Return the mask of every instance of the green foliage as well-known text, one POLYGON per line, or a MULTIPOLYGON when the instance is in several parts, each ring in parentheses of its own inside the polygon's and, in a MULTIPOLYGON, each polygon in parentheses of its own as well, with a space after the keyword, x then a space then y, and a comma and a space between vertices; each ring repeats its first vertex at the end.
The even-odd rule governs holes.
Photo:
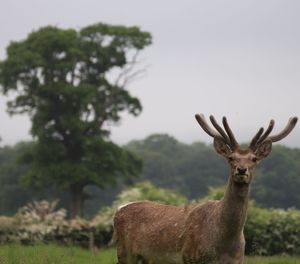
POLYGON ((206 196, 202 199, 200 200, 204 201, 215 200, 220 200, 224 195, 225 190, 226 186, 220 186, 218 187, 209 187, 209 191, 207 196, 206 196))
POLYGON ((72 184, 80 183, 84 186, 90 184, 94 184, 100 187, 104 187, 108 184, 116 184, 117 176, 121 175, 124 177, 130 178, 139 172, 142 164, 140 159, 135 155, 108 141, 98 138, 96 143, 91 145, 90 150, 85 152, 81 162, 75 164, 71 161, 67 159, 67 155, 55 156, 59 152, 56 147, 60 148, 63 147, 59 145, 46 147, 38 143, 35 143, 32 148, 28 149, 19 160, 25 164, 30 164, 30 169, 22 180, 23 184, 30 186, 41 187, 46 186, 54 182, 60 189, 68 190, 72 184))
POLYGON ((300 197, 299 193, 300 183, 300 149, 296 148, 290 148, 278 145, 273 147, 272 153, 267 159, 263 161, 255 172, 252 192, 252 196, 258 204, 268 207, 275 207, 282 208, 295 207, 300 208, 300 197))
POLYGON ((297 257, 278 256, 274 257, 246 257, 245 262, 243 263, 248 264, 299 264, 300 262, 300 258, 298 257, 297 257))
POLYGON ((84 219, 78 218, 71 220, 66 219, 66 209, 56 209, 57 202, 36 201, 19 209, 17 214, 13 217, 0 217, 0 244, 15 243, 29 245, 33 245, 47 243, 53 243, 66 246, 79 246, 83 248, 98 248, 108 244, 111 239, 112 234, 112 230, 111 226, 105 228, 101 222, 100 223, 97 217, 88 221, 84 219))
MULTIPOLYGON (((0 263, 9 263, 22 264, 20 263, 43 264, 53 263, 60 264, 96 264, 100 263, 107 264, 114 264, 117 262, 116 257, 116 251, 114 248, 106 249, 101 249, 99 253, 94 254, 89 251, 74 247, 61 247, 54 245, 39 245, 27 247, 16 245, 6 245, 0 247, 0 263)), ((300 264, 300 258, 285 257, 246 257, 244 264, 300 264)))
POLYGON ((23 205, 22 201, 27 200, 31 193, 28 191, 23 191, 19 183, 19 180, 26 171, 26 166, 17 166, 15 161, 19 153, 22 152, 23 147, 23 143, 19 143, 19 144, 12 147, 5 146, 7 147, 0 148, 0 183, 1 187, 0 196, 0 214, 13 215, 19 207, 23 205))
POLYGON ((180 205, 184 205, 188 203, 188 200, 177 192, 176 191, 162 188, 158 188, 149 182, 140 182, 135 185, 124 190, 117 196, 117 200, 113 203, 118 206, 133 201, 147 200, 160 202, 165 204, 180 205))
POLYGON ((113 250, 106 250, 105 252, 98 254, 93 254, 92 252, 76 247, 60 247, 56 245, 39 245, 31 246, 9 245, 0 246, 0 263, 12 263, 19 264, 23 263, 30 264, 47 264, 51 263, 62 264, 97 264, 101 263, 106 264, 113 264, 113 254, 110 252, 113 250))
MULTIPOLYGON (((249 204, 247 215, 247 219, 244 231, 246 242, 246 253, 250 255, 278 255, 282 254, 291 255, 300 255, 300 210, 292 209, 282 210, 284 209, 269 209, 258 207, 252 200, 249 204)), ((209 194, 207 196, 200 200, 200 202, 204 202, 208 200, 218 200, 222 198, 226 187, 222 186, 220 187, 210 188, 209 194)))
POLYGON ((71 29, 62 29, 50 26, 42 28, 29 34, 25 40, 11 43, 7 49, 7 58, 0 63, 0 83, 2 87, 2 92, 6 95, 13 91, 16 96, 7 104, 9 113, 13 114, 28 113, 32 121, 31 133, 36 140, 31 149, 22 159, 31 166, 24 179, 27 185, 41 187, 52 185, 70 191, 72 198, 72 205, 73 215, 80 214, 83 197, 83 188, 88 185, 95 185, 102 187, 115 182, 115 178, 121 175, 127 177, 137 175, 141 168, 141 162, 137 157, 108 140, 109 131, 107 124, 115 123, 120 120, 122 112, 126 111, 135 116, 141 112, 142 108, 138 98, 134 97, 125 89, 138 52, 151 44, 151 35, 147 32, 142 32, 136 27, 113 26, 100 23, 82 29, 78 31, 71 29), (117 70, 118 74, 116 79, 112 77, 117 70))
MULTIPOLYGON (((136 180, 148 180, 152 182, 157 186, 168 188, 175 188, 186 196, 192 199, 197 199, 208 194, 210 186, 218 186, 226 184, 229 174, 229 170, 227 162, 215 152, 212 146, 197 142, 189 145, 179 142, 172 137, 164 134, 154 134, 143 140, 133 141, 127 145, 128 149, 136 153, 142 157, 144 161, 144 168, 141 176, 136 180)), ((275 145, 270 156, 259 164, 257 168, 255 169, 251 191, 251 197, 262 206, 283 208, 294 207, 300 208, 300 196, 299 192, 300 184, 300 149, 275 145)))
POLYGON ((35 190, 31 189, 24 190, 20 184, 20 180, 23 175, 28 171, 28 166, 19 164, 18 165, 16 161, 19 155, 25 152, 29 148, 31 147, 31 143, 21 142, 13 146, 7 146, 0 148, 0 183, 1 187, 0 196, 0 215, 11 215, 15 214, 18 209, 25 204, 30 200, 46 198, 52 198, 57 195, 58 196, 60 195, 56 192, 53 192, 50 194, 49 190, 45 191, 41 193, 35 190))
POLYGON ((295 209, 281 210, 283 209, 264 209, 251 206, 249 209, 247 223, 245 229, 245 235, 248 242, 246 251, 251 254, 268 255, 276 255, 281 254, 296 255, 300 255, 300 229, 299 225, 300 221, 300 211, 295 209))
POLYGON ((10 242, 26 244, 47 243, 53 243, 65 245, 74 245, 84 247, 88 247, 92 244, 97 247, 106 245, 110 242, 112 234, 112 223, 114 213, 120 205, 131 201, 142 200, 149 200, 161 202, 166 204, 183 205, 187 204, 188 200, 183 196, 171 190, 157 188, 149 182, 143 182, 126 189, 118 195, 117 199, 110 208, 104 208, 93 218, 88 221, 83 219, 77 218, 68 222, 66 218, 66 210, 62 209, 56 209, 57 205, 57 201, 51 202, 43 201, 37 202, 33 202, 19 209, 17 214, 12 218, 0 217, 0 244, 10 242))
POLYGON ((21 184, 22 178, 28 171, 28 165, 22 164, 18 161, 19 155, 23 156, 23 154, 28 152, 28 150, 32 148, 32 142, 21 142, 13 146, 7 146, 0 148, 0 183, 1 187, 0 194, 0 215, 15 215, 18 209, 31 201, 36 200, 53 200, 58 199, 60 200, 59 205, 63 207, 67 208, 69 202, 69 198, 66 193, 55 190, 52 188, 48 188, 43 190, 39 190, 35 188, 31 187, 25 189, 21 184))
MULTIPOLYGON (((147 182, 135 184, 136 185, 121 192, 111 207, 104 208, 92 219, 88 221, 80 218, 69 221, 65 218, 66 213, 64 209, 55 210, 56 203, 39 202, 35 202, 20 209, 18 214, 14 217, 0 217, 0 244, 13 243, 31 244, 50 243, 54 243, 62 245, 98 248, 98 247, 107 246, 111 240, 112 232, 112 222, 114 214, 119 206, 131 201, 149 199, 167 204, 184 205, 188 204, 186 198, 173 191, 160 188, 156 189, 152 184, 147 182)), ((300 255, 300 211, 295 209, 281 210, 283 209, 267 209, 258 207, 254 202, 250 202, 248 210, 248 216, 244 231, 246 242, 246 255, 300 255)), ((210 194, 200 202, 219 198, 225 188, 221 187, 219 188, 211 188, 210 194)))
POLYGON ((148 180, 158 186, 165 188, 181 188, 183 185, 183 183, 181 175, 178 175, 178 170, 177 165, 174 161, 174 157, 178 160, 182 159, 185 153, 183 153, 184 145, 180 143, 172 137, 165 135, 155 134, 148 137, 144 140, 138 141, 132 141, 125 147, 128 149, 142 157, 144 162, 144 169, 141 177, 137 180, 141 181, 148 180))
POLYGON ((142 157, 144 161, 144 169, 141 176, 137 180, 148 180, 152 182, 157 186, 168 188, 175 188, 180 192, 192 199, 196 199, 207 194, 208 186, 219 186, 226 182, 228 171, 226 162, 209 146, 202 143, 194 143, 190 145, 179 142, 171 136, 163 134, 154 134, 141 141, 133 141, 127 145, 128 149, 136 153, 142 157))
POLYGON ((159 202, 165 204, 180 205, 184 205, 188 204, 187 198, 177 192, 176 191, 162 188, 158 188, 149 182, 140 182, 131 187, 129 187, 118 194, 116 199, 113 203, 111 207, 103 207, 97 215, 95 216, 94 221, 96 221, 98 226, 104 229, 108 230, 112 230, 113 218, 114 214, 118 208, 120 206, 133 201, 138 201, 147 200, 159 202))
MULTIPOLYGON (((184 144, 169 136, 156 134, 149 137, 144 140, 134 141, 127 145, 126 149, 143 159, 144 168, 140 176, 126 181, 135 183, 141 181, 150 181, 156 186, 176 190, 191 199, 196 200, 207 195, 212 187, 224 185, 228 179, 229 171, 226 161, 217 155, 212 147, 202 143, 184 144)), ((265 207, 278 207, 287 208, 293 206, 300 209, 300 195, 299 191, 300 185, 299 149, 275 145, 271 154, 267 159, 261 162, 255 170, 251 190, 251 197, 258 204, 265 207)), ((66 193, 48 188, 41 193, 34 189, 23 190, 19 185, 19 178, 28 171, 26 166, 15 165, 14 161, 19 153, 27 152, 32 143, 23 143, 10 147, 0 148, 0 181, 1 185, 0 196, 0 214, 14 214, 19 207, 32 200, 53 199, 59 197, 61 206, 68 208, 69 197, 66 193)), ((98 212, 100 207, 110 205, 115 198, 116 194, 124 188, 124 184, 119 184, 117 188, 113 186, 104 191, 92 186, 87 186, 84 191, 89 193, 91 199, 85 201, 86 215, 91 216, 98 212)), ((111 177, 112 182, 118 179, 111 177)), ((38 178, 35 183, 38 184, 38 178)))

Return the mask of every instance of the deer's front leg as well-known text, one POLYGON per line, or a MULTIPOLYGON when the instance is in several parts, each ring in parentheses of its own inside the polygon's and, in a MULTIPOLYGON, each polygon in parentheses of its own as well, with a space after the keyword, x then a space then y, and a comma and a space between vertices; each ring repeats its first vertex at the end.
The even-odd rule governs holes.
MULTIPOLYGON (((214 254, 204 253, 197 253, 199 254, 189 255, 183 255, 183 263, 186 264, 217 264, 216 257, 214 254)), ((224 264, 223 262, 222 264, 224 264)))

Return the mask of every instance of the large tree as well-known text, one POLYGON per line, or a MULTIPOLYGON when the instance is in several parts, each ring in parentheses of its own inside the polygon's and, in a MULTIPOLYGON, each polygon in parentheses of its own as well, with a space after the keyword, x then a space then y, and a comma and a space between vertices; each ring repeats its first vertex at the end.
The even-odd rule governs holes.
POLYGON ((23 159, 31 164, 29 172, 25 176, 24 180, 27 184, 42 187, 54 185, 64 189, 70 192, 72 199, 71 211, 73 217, 81 214, 82 210, 83 192, 85 186, 90 185, 104 186, 115 181, 118 175, 131 176, 138 174, 141 168, 141 161, 129 152, 112 143, 109 139, 109 124, 119 122, 121 113, 126 111, 135 116, 139 114, 142 108, 139 100, 126 90, 126 84, 138 71, 134 68, 138 52, 151 43, 151 34, 141 31, 136 27, 113 26, 101 23, 86 27, 78 31, 71 29, 62 29, 50 26, 42 28, 29 34, 25 41, 11 42, 7 49, 7 58, 0 62, 0 84, 5 95, 14 94, 13 99, 8 102, 8 113, 13 114, 29 113, 32 123, 31 132, 35 140, 34 148, 23 159))

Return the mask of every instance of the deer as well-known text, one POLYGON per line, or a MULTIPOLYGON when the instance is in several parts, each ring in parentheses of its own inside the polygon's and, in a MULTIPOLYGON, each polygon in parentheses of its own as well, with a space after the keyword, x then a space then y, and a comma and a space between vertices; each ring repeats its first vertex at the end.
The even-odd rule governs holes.
POLYGON ((223 198, 217 201, 209 201, 194 205, 181 207, 161 204, 156 202, 146 201, 138 201, 129 203, 119 207, 114 217, 114 231, 113 238, 116 243, 118 264, 131 264, 140 263, 139 259, 146 260, 150 263, 177 264, 242 264, 244 258, 245 240, 243 232, 246 219, 252 173, 258 163, 269 155, 272 149, 272 143, 282 140, 293 130, 297 122, 298 117, 291 117, 286 126, 281 132, 271 135, 275 122, 271 120, 266 130, 262 126, 252 139, 247 148, 241 148, 228 124, 226 117, 222 119, 223 129, 217 122, 213 115, 209 116, 212 126, 206 121, 204 114, 195 114, 196 119, 203 130, 213 138, 213 144, 215 151, 226 159, 230 168, 230 174, 226 186, 223 198))

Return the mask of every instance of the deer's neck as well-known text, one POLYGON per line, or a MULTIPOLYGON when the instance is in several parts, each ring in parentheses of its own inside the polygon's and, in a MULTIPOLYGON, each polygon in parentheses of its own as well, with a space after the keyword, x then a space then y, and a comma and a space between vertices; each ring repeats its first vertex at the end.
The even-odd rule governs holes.
POLYGON ((223 199, 220 201, 221 205, 221 210, 220 219, 221 225, 224 230, 221 230, 224 236, 229 238, 236 237, 240 236, 243 230, 245 224, 248 204, 250 186, 248 185, 239 186, 234 183, 231 177, 230 177, 223 199))

